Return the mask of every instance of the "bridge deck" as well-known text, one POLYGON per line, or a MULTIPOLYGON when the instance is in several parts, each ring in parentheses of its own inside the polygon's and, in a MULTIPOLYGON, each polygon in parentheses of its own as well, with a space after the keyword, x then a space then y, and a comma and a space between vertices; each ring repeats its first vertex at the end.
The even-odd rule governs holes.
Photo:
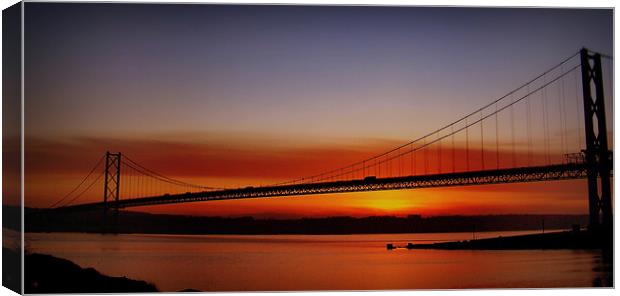
MULTIPOLYGON (((372 191, 408 189, 493 184, 529 182, 586 178, 587 174, 586 165, 582 163, 569 163, 567 164, 503 169, 411 176, 387 178, 371 178, 354 180, 291 185, 256 187, 199 192, 195 193, 175 194, 147 197, 125 199, 119 201, 118 207, 122 208, 161 204, 253 198, 306 195, 372 191)), ((101 209, 105 206, 103 202, 98 202, 57 208, 56 210, 88 210, 101 209)), ((108 205, 114 207, 113 202, 108 205)))

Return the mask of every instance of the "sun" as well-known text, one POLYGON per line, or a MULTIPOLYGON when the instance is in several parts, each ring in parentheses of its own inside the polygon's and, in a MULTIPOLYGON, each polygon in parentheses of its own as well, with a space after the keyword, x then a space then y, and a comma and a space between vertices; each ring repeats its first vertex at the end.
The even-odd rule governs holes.
POLYGON ((369 193, 367 197, 364 200, 363 205, 369 209, 376 210, 384 212, 401 213, 417 208, 416 207, 415 199, 411 197, 411 195, 405 191, 387 191, 383 192, 377 192, 369 193))

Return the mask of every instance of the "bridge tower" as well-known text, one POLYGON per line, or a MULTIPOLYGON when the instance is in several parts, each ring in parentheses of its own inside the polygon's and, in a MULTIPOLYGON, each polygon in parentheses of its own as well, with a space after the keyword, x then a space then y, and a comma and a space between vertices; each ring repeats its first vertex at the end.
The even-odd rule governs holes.
POLYGON ((612 165, 608 146, 602 74, 601 55, 597 53, 592 54, 584 47, 580 52, 585 125, 586 147, 584 151, 587 168, 589 205, 589 229, 594 230, 601 228, 611 230, 613 223, 611 203, 611 182, 610 178, 612 165))
POLYGON ((103 232, 107 232, 107 225, 108 227, 107 219, 110 207, 114 207, 113 228, 116 231, 118 222, 119 198, 120 184, 121 162, 121 153, 110 153, 109 150, 106 154, 105 170, 104 189, 104 202, 103 225, 103 232), (112 206, 109 205, 113 202, 112 206))

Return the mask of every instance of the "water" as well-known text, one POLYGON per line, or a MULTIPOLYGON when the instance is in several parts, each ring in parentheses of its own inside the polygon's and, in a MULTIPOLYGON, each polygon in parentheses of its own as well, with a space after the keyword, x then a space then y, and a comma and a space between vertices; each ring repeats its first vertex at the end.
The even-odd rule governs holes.
MULTIPOLYGON (((26 247, 30 252, 45 253, 70 260, 83 267, 92 267, 107 275, 128 277, 153 282, 161 291, 177 291, 190 288, 205 291, 265 291, 322 290, 433 289, 500 287, 589 287, 597 283, 604 277, 599 251, 561 250, 473 251, 469 250, 385 250, 386 242, 404 246, 407 242, 427 243, 443 240, 471 240, 472 233, 337 235, 156 235, 134 234, 108 235, 73 233, 26 233, 26 247)), ((528 232, 477 233, 477 238, 522 234, 528 232)))

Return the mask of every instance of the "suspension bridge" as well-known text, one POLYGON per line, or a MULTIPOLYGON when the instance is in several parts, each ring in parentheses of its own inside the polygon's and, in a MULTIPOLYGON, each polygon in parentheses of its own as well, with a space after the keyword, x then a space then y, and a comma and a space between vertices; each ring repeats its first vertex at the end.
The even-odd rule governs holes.
POLYGON ((74 211, 99 210, 117 212, 122 208, 162 204, 238 199, 422 188, 581 179, 587 179, 590 222, 590 227, 612 226, 612 201, 611 197, 612 153, 609 146, 606 122, 603 60, 612 61, 611 57, 590 51, 584 48, 503 96, 468 114, 412 141, 366 159, 344 166, 274 184, 227 188, 194 184, 169 177, 148 168, 124 154, 106 152, 86 176, 74 189, 50 206, 53 211, 74 211), (102 188, 94 185, 103 185, 103 201, 77 203, 88 192, 102 188))

